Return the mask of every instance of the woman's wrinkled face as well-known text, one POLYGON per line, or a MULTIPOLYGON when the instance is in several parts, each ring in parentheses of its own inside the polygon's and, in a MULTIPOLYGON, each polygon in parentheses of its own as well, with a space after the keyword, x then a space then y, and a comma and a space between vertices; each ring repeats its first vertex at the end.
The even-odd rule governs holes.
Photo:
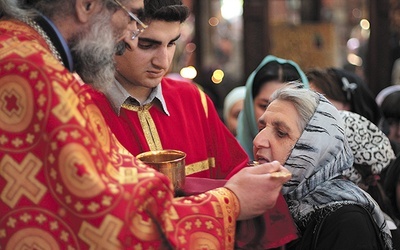
POLYGON ((259 119, 263 114, 268 106, 270 102, 270 97, 274 91, 281 88, 285 85, 281 82, 277 81, 271 81, 273 82, 268 82, 264 83, 259 92, 257 95, 253 97, 254 115, 257 123, 259 119))
POLYGON ((282 100, 275 100, 270 103, 266 110, 259 120, 259 127, 260 131, 253 141, 253 151, 255 160, 261 163, 270 162, 276 160, 280 162, 283 165, 286 161, 294 146, 301 134, 299 123, 300 119, 300 115, 295 107, 291 102, 282 100))

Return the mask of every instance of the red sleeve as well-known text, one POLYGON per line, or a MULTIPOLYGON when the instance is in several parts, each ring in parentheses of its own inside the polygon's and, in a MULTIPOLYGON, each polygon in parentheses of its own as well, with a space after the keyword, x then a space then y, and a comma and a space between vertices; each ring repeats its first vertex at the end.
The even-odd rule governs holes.
MULTIPOLYGON (((177 199, 173 197, 172 185, 166 177, 138 162, 120 144, 107 126, 98 107, 92 102, 91 97, 79 83, 50 53, 45 46, 35 41, 20 41, 13 35, 3 35, 5 28, 12 29, 19 25, 10 22, 0 28, 0 49, 9 48, 6 53, 0 53, 0 131, 0 226, 1 232, 0 245, 6 249, 17 249, 23 246, 34 246, 38 248, 61 249, 158 249, 164 243, 180 249, 195 249, 204 243, 215 249, 228 249, 233 247, 235 220, 239 212, 238 201, 234 194, 223 187, 204 194, 177 199)), ((19 35, 33 30, 25 28, 24 32, 16 31, 19 35)))

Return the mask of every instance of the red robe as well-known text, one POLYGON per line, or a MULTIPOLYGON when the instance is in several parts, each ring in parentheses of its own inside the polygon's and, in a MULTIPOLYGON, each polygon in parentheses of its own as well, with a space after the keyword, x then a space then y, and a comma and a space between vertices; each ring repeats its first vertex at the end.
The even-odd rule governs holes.
MULTIPOLYGON (((156 105, 149 107, 147 119, 139 118, 144 116, 143 108, 133 107, 121 108, 120 116, 118 116, 104 94, 91 89, 91 94, 95 102, 101 109, 102 113, 111 129, 120 141, 132 154, 136 155, 144 151, 160 149, 177 149, 187 153, 186 164, 186 172, 191 178, 187 178, 185 192, 189 194, 203 192, 222 185, 226 182, 221 181, 196 178, 198 177, 217 178, 224 178, 232 175, 246 165, 248 161, 247 155, 230 132, 221 121, 211 101, 196 85, 185 82, 164 78, 161 83, 164 97, 170 116, 164 113, 161 107, 156 105), (207 169, 200 171, 205 165, 207 169)), ((267 231, 262 241, 265 248, 275 248, 297 238, 297 232, 284 199, 280 196, 276 206, 264 215, 267 231)), ((246 238, 251 237, 257 229, 253 227, 251 219, 243 228, 239 240, 246 242, 246 238)))
POLYGON ((170 116, 163 111, 160 105, 145 106, 141 108, 124 105, 118 116, 103 93, 93 91, 92 95, 95 102, 101 109, 103 116, 120 142, 134 155, 150 150, 169 149, 181 150, 187 154, 185 161, 186 165, 186 174, 195 177, 204 177, 218 179, 224 178, 235 168, 235 172, 245 166, 248 161, 248 157, 235 138, 224 125, 220 119, 212 102, 195 84, 164 78, 161 83, 162 91, 170 116))
POLYGON ((224 187, 200 195, 174 199, 172 185, 166 177, 137 161, 115 138, 106 124, 98 107, 76 77, 72 74, 54 58, 43 38, 28 26, 18 21, 0 21, 0 249, 160 249, 165 238, 174 249, 197 249, 201 247, 209 249, 233 249, 235 221, 239 211, 238 201, 234 194, 224 187))

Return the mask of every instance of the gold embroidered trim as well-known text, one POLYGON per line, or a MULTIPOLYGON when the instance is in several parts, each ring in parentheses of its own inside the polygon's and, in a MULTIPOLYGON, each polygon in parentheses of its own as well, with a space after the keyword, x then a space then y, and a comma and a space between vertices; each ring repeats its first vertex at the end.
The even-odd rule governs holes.
POLYGON ((147 104, 143 106, 138 106, 130 104, 124 103, 123 102, 122 107, 132 111, 138 112, 138 114, 139 120, 147 142, 151 151, 156 150, 163 150, 161 142, 157 129, 149 111, 149 110, 152 106, 152 104, 147 104))
POLYGON ((205 93, 200 89, 198 89, 200 94, 201 101, 205 112, 206 117, 208 118, 208 112, 207 99, 205 93))
MULTIPOLYGON (((152 104, 149 104, 142 106, 133 105, 128 103, 123 103, 122 106, 124 108, 133 111, 138 112, 139 119, 147 142, 151 151, 156 150, 163 150, 161 142, 157 129, 151 116, 148 110, 152 107, 152 104)), ((187 165, 186 164, 185 170, 185 174, 188 175, 204 171, 215 167, 215 158, 213 157, 202 161, 187 165)), ((207 103, 205 94, 199 89, 200 95, 201 93, 203 106, 207 115, 207 103), (204 103, 203 101, 204 97, 204 103)))
POLYGON ((236 224, 236 219, 240 212, 240 204, 238 199, 236 195, 230 190, 223 187, 221 188, 214 189, 207 192, 213 195, 218 199, 218 203, 213 203, 214 211, 218 218, 222 218, 224 222, 225 234, 225 244, 224 249, 234 249, 235 230, 236 224))
POLYGON ((186 164, 185 171, 186 176, 192 174, 204 171, 215 167, 215 158, 209 158, 206 160, 202 161, 187 165, 186 164))

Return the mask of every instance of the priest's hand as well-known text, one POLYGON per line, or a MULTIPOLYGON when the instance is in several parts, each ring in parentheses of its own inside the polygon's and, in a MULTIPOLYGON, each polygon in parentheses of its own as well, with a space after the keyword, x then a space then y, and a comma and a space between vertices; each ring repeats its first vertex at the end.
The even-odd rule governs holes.
POLYGON ((291 173, 278 162, 274 160, 273 162, 260 164, 253 167, 247 167, 243 169, 229 179, 225 186, 227 188, 234 192, 240 203, 240 213, 237 220, 246 220, 262 214, 268 209, 272 208, 275 204, 283 184, 291 178, 291 173))

